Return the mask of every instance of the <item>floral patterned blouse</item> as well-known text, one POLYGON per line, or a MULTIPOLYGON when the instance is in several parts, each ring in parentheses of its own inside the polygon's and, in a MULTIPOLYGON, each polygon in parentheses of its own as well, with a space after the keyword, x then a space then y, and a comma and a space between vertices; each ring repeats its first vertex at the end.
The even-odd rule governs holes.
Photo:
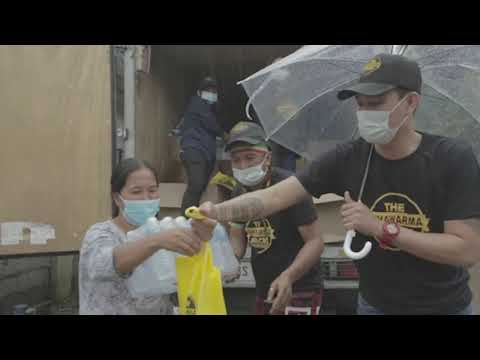
POLYGON ((118 273, 115 268, 113 256, 113 249, 126 241, 126 235, 113 221, 109 220, 92 226, 85 235, 80 252, 79 269, 79 315, 161 315, 173 313, 173 306, 168 296, 132 298, 126 285, 126 278, 118 273))

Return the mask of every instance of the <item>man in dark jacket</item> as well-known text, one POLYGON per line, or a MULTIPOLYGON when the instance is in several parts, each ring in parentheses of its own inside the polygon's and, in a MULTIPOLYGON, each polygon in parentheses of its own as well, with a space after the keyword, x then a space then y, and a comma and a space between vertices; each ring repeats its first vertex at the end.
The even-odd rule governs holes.
POLYGON ((208 185, 208 181, 215 165, 217 145, 216 144, 216 137, 223 137, 224 131, 218 124, 216 112, 217 94, 217 86, 215 80, 209 77, 204 79, 196 94, 192 97, 184 115, 181 131, 181 158, 186 170, 188 180, 187 187, 182 200, 182 214, 188 208, 192 206, 198 206, 202 194, 208 185))

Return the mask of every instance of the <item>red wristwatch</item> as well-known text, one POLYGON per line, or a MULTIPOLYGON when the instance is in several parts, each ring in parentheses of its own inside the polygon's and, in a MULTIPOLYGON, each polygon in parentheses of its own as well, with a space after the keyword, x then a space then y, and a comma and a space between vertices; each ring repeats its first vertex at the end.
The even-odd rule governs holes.
POLYGON ((380 244, 384 246, 391 246, 392 242, 397 238, 400 232, 400 227, 397 223, 393 222, 384 222, 383 228, 383 232, 382 236, 379 240, 380 244))

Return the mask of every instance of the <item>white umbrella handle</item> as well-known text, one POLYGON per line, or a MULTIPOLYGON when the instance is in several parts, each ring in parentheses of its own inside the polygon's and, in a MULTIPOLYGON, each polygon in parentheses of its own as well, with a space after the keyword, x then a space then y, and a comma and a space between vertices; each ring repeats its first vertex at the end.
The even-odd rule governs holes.
POLYGON ((353 230, 349 230, 351 231, 348 231, 345 238, 344 247, 344 251, 346 255, 350 258, 354 260, 359 260, 367 256, 370 251, 372 246, 371 242, 366 242, 366 243, 364 247, 360 252, 356 252, 352 251, 351 247, 352 239, 356 236, 356 232, 353 230))

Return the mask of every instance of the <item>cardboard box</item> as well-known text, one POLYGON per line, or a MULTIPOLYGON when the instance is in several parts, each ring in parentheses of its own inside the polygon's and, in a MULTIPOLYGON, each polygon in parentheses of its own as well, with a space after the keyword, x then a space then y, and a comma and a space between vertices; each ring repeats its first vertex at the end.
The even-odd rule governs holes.
POLYGON ((343 226, 340 214, 340 209, 344 202, 344 198, 333 194, 327 194, 317 199, 314 198, 314 203, 318 213, 324 241, 326 244, 333 243, 340 243, 344 241, 346 232, 343 226))

